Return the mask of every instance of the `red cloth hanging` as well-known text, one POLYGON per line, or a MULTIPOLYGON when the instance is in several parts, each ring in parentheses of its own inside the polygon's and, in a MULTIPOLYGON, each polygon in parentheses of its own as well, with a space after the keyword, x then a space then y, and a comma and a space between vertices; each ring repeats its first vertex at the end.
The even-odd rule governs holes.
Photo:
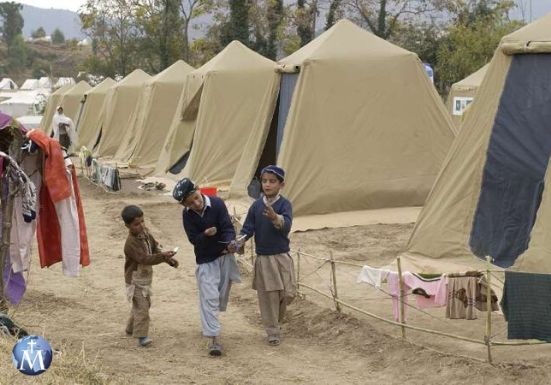
MULTIPOLYGON (((61 230, 55 207, 55 203, 71 197, 72 191, 67 174, 63 152, 58 141, 49 137, 42 130, 32 130, 26 135, 41 148, 45 156, 43 164, 43 181, 40 193, 40 205, 37 229, 37 237, 40 263, 42 268, 47 267, 62 261, 61 230)), ((84 214, 75 168, 71 167, 74 195, 78 211, 80 243, 80 264, 87 267, 90 263, 89 252, 84 214)))

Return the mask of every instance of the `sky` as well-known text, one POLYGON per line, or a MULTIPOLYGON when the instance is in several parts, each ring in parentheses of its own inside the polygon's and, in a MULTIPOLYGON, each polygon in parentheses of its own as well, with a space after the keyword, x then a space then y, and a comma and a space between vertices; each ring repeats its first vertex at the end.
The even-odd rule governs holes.
POLYGON ((67 9, 73 11, 77 11, 81 5, 85 3, 85 0, 22 0, 17 2, 38 7, 44 8, 48 8, 67 9))
MULTIPOLYGON (((21 0, 17 2, 44 8, 51 8, 68 9, 73 11, 77 11, 81 5, 85 3, 85 0, 21 0)), ((520 7, 524 8, 524 16, 527 22, 529 19, 529 4, 532 3, 532 15, 533 19, 540 17, 551 11, 551 0, 516 0, 516 2, 520 7)), ((517 10, 513 12, 513 17, 518 18, 522 18, 520 9, 517 8, 517 10)))

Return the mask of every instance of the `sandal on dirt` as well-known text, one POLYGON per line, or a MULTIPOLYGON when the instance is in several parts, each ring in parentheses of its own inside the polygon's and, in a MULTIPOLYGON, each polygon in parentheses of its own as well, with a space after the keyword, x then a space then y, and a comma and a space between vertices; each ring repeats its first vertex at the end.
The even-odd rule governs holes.
POLYGON ((277 336, 269 336, 268 339, 268 344, 271 346, 276 346, 280 345, 281 341, 279 337, 277 336))
POLYGON ((209 355, 212 356, 221 356, 222 354, 222 345, 216 342, 212 342, 208 347, 209 355))

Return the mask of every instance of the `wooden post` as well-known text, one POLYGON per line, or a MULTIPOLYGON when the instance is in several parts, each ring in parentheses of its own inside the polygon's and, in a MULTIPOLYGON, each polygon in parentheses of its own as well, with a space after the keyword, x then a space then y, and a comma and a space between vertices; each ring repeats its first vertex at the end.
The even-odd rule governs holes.
POLYGON ((339 302, 338 301, 337 281, 336 280, 336 265, 334 259, 333 253, 334 252, 330 251, 330 259, 332 276, 333 290, 333 296, 337 312, 342 312, 342 310, 339 302))
POLYGON ((486 309, 487 313, 486 326, 485 341, 487 348, 488 363, 492 364, 491 341, 492 323, 491 288, 491 257, 487 255, 486 259, 487 263, 487 270, 486 274, 487 278, 487 283, 486 297, 487 295, 486 304, 486 309))
POLYGON ((405 313, 404 302, 404 284, 402 275, 401 262, 401 258, 397 256, 397 265, 399 280, 399 318, 401 326, 401 332, 402 338, 406 339, 406 330, 404 326, 405 322, 404 311, 405 313))

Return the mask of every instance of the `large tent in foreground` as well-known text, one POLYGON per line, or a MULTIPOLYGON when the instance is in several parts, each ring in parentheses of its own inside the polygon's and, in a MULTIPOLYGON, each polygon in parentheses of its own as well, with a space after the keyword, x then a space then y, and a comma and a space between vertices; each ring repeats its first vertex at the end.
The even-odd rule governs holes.
POLYGON ((134 122, 128 131, 120 147, 115 156, 118 160, 129 163, 133 166, 154 168, 171 125, 185 82, 186 75, 194 69, 182 60, 178 60, 172 65, 146 82, 141 95, 140 106, 135 112, 134 122))
POLYGON ((549 158, 551 154, 551 53, 551 13, 544 17, 503 38, 489 66, 486 76, 464 121, 460 132, 414 228, 407 250, 409 255, 449 260, 475 256, 482 258, 491 256, 495 264, 502 267, 514 266, 526 271, 551 273, 550 198, 549 158))
POLYGON ((136 69, 111 88, 110 92, 105 101, 106 104, 103 110, 103 121, 101 129, 98 135, 100 135, 99 141, 95 149, 94 155, 100 157, 113 157, 121 144, 126 132, 132 128, 132 119, 136 110, 139 106, 139 102, 144 84, 152 77, 140 69, 136 69))
POLYGON ((480 86, 488 68, 488 64, 487 64, 478 70, 462 80, 452 85, 447 98, 447 107, 449 112, 452 116, 455 125, 459 129, 461 124, 464 111, 474 99, 477 91, 480 86))
POLYGON ((82 111, 78 120, 77 130, 79 139, 79 146, 86 146, 92 149, 95 143, 91 143, 97 138, 97 134, 101 126, 102 118, 102 112, 105 100, 109 90, 117 83, 112 78, 107 78, 93 88, 87 91, 84 95, 84 102, 82 111))
POLYGON ((313 41, 280 62, 282 69, 279 102, 271 126, 254 132, 255 138, 249 138, 241 159, 239 169, 232 183, 231 194, 235 196, 246 192, 246 187, 257 170, 267 163, 277 162, 287 170, 286 194, 293 203, 294 211, 298 215, 327 213, 357 210, 422 205, 436 177, 447 152, 455 136, 451 119, 425 72, 423 64, 415 54, 393 45, 360 28, 349 21, 342 20, 313 41))
POLYGON ((194 179, 199 183, 210 183, 219 185, 230 184, 241 156, 243 144, 253 132, 264 132, 270 124, 278 88, 278 75, 275 71, 275 63, 251 50, 238 41, 233 41, 226 48, 204 65, 188 75, 181 101, 181 116, 175 118, 172 137, 171 167, 189 153, 189 157, 182 174, 194 179), (190 151, 191 139, 193 143, 190 151))
POLYGON ((64 94, 74 86, 72 85, 67 85, 62 87, 54 92, 49 96, 45 111, 42 119, 41 124, 41 128, 47 132, 51 132, 51 126, 53 117, 56 112, 56 108, 61 104, 64 94))

